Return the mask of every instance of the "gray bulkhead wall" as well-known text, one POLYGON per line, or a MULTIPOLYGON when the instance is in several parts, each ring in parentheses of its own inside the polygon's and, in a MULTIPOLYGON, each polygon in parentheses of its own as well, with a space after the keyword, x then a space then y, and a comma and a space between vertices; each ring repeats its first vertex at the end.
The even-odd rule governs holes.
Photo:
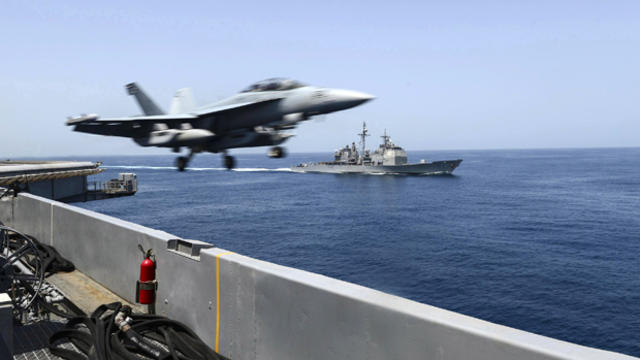
POLYGON ((86 188, 87 176, 75 176, 66 178, 45 180, 29 183, 29 193, 51 199, 64 199, 85 194, 87 189, 86 188))
POLYGON ((624 355, 585 347, 494 324, 331 278, 258 260, 216 248, 202 249, 199 257, 183 255, 167 249, 168 243, 176 236, 115 218, 28 194, 21 194, 16 198, 0 198, 0 221, 53 245, 81 271, 129 301, 135 299, 135 285, 142 256, 136 245, 154 249, 158 261, 157 278, 159 282, 157 312, 186 323, 195 330, 205 342, 225 356, 234 359, 437 359, 634 359, 624 355))

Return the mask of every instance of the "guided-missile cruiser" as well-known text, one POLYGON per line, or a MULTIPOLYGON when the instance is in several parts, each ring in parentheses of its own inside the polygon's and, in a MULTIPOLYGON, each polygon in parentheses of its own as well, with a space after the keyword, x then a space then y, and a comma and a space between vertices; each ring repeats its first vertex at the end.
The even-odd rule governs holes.
POLYGON ((361 148, 360 153, 354 144, 345 146, 334 153, 334 160, 329 162, 309 163, 304 163, 291 167, 295 172, 341 173, 373 173, 396 174, 437 175, 449 175, 460 165, 462 159, 427 162, 423 160, 419 163, 409 164, 407 160, 407 155, 404 149, 394 144, 386 131, 382 137, 383 143, 372 152, 366 149, 365 140, 369 134, 364 121, 362 131, 359 135, 361 148))

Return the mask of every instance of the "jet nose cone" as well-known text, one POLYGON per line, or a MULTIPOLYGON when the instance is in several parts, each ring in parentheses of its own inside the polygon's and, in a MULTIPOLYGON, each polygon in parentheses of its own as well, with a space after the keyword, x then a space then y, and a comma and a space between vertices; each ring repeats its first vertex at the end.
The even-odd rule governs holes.
POLYGON ((337 104, 343 109, 345 109, 357 106, 371 100, 376 98, 372 95, 361 92, 350 90, 337 89, 332 91, 332 97, 337 104))

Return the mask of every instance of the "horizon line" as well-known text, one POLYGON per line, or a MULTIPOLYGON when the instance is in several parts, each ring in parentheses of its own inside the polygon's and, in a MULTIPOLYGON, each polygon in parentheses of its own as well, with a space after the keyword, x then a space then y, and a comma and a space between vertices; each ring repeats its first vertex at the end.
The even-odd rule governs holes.
MULTIPOLYGON (((640 145, 636 146, 605 146, 583 147, 550 147, 528 148, 502 148, 450 149, 434 149, 412 150, 405 150, 408 152, 442 152, 465 151, 525 151, 566 150, 595 150, 618 149, 635 149, 640 148, 640 145)), ((171 156, 172 153, 168 152, 167 154, 138 154, 134 153, 124 154, 104 154, 106 153, 84 154, 80 155, 81 157, 100 156, 171 156)), ((80 156, 76 154, 59 154, 57 155, 52 155, 42 156, 30 155, 18 157, 13 157, 14 159, 21 158, 41 158, 64 157, 80 156)), ((312 151, 290 152, 288 154, 322 154, 335 151, 336 150, 329 150, 327 151, 312 151)), ((260 155, 265 153, 263 152, 245 152, 241 153, 236 153, 236 155, 260 155)), ((217 155, 221 153, 212 153, 206 152, 197 155, 208 155, 206 154, 217 155)), ((10 156, 5 160, 10 160, 10 156)))

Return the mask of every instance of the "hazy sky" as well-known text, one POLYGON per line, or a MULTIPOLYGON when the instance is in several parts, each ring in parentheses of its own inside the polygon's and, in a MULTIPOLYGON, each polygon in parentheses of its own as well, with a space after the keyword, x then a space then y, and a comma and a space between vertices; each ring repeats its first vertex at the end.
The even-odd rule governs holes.
POLYGON ((75 133, 63 124, 67 116, 86 112, 115 117, 141 113, 122 85, 135 80, 167 111, 175 89, 191 86, 199 105, 226 97, 256 81, 275 76, 291 77, 314 85, 360 90, 378 96, 375 101, 301 125, 287 145, 291 152, 330 151, 354 139, 363 119, 376 137, 387 127, 394 141, 409 150, 640 146, 640 1, 325 1, 169 1, 60 1, 42 2, 3 0, 0 6, 0 117, 3 135, 0 141, 0 157, 41 156, 84 154, 146 154, 169 153, 167 149, 140 148, 128 139, 75 133))

